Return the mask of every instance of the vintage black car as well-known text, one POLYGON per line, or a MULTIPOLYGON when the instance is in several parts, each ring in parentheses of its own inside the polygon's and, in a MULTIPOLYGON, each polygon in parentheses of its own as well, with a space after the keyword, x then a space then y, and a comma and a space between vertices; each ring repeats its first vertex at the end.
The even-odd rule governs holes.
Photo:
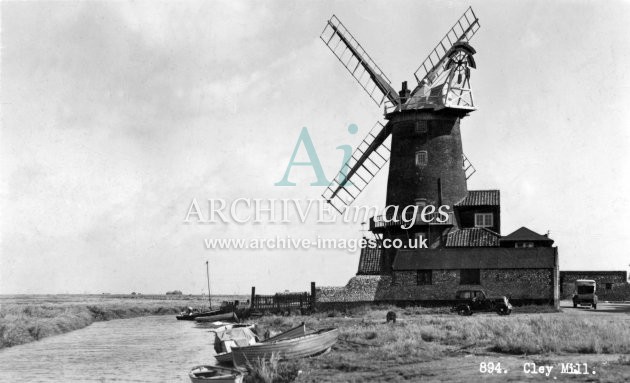
POLYGON ((457 291, 455 299, 457 303, 453 307, 451 311, 456 312, 460 315, 471 315, 475 312, 496 312, 500 315, 509 315, 512 310, 512 306, 506 297, 488 297, 484 291, 480 289, 468 289, 457 291))

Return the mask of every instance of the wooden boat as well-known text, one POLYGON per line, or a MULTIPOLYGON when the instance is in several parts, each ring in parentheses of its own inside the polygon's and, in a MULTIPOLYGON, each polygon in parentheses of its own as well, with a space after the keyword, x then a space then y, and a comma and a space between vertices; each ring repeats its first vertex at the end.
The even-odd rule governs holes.
POLYGON ((215 354, 214 356, 217 361, 222 364, 232 364, 233 362, 232 352, 222 352, 224 353, 215 354))
POLYGON ((244 375, 241 371, 234 369, 216 366, 201 365, 193 367, 189 373, 189 376, 192 383, 201 383, 205 382, 212 383, 240 383, 243 381, 244 375))
POLYGON ((207 311, 201 312, 193 310, 192 311, 189 307, 189 310, 182 312, 178 315, 176 315, 176 319, 179 320, 185 320, 192 321, 202 317, 217 315, 223 312, 220 310, 207 311))
POLYGON ((225 312, 219 311, 213 314, 199 317, 193 319, 197 322, 205 323, 208 322, 213 322, 231 320, 229 321, 239 322, 238 316, 233 312, 225 312))
POLYGON ((198 318, 206 317, 215 315, 226 312, 223 310, 212 310, 212 302, 210 290, 209 263, 210 262, 206 261, 206 266, 208 289, 208 295, 209 311, 200 312, 196 309, 189 307, 183 312, 176 316, 176 320, 188 320, 190 321, 195 320, 198 318))
MULTIPOLYGON (((305 325, 303 321, 301 324, 284 332, 273 337, 267 339, 258 343, 267 343, 274 342, 280 340, 286 339, 290 339, 303 336, 306 334, 305 325)), ((226 364, 231 364, 233 361, 232 352, 228 350, 229 351, 215 354, 215 358, 218 362, 226 364)))
POLYGON ((269 338, 260 343, 268 343, 280 340, 286 339, 290 339, 306 335, 305 323, 303 321, 301 324, 277 335, 269 338))
POLYGON ((276 354, 280 360, 294 359, 316 355, 328 351, 337 341, 339 333, 338 329, 334 328, 329 328, 316 331, 297 338, 283 339, 270 342, 264 342, 242 347, 232 347, 233 364, 238 367, 242 366, 245 367, 248 361, 254 361, 259 358, 262 359, 270 359, 272 354, 276 354))

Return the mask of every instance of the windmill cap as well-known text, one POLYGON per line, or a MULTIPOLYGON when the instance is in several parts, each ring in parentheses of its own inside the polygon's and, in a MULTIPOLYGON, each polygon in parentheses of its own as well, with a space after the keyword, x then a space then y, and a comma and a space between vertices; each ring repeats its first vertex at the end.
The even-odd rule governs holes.
POLYGON ((447 54, 448 57, 451 58, 455 55, 456 52, 462 50, 467 53, 467 63, 469 67, 476 68, 476 63, 473 57, 474 54, 476 54, 476 50, 472 46, 466 42, 457 42, 450 48, 447 54))

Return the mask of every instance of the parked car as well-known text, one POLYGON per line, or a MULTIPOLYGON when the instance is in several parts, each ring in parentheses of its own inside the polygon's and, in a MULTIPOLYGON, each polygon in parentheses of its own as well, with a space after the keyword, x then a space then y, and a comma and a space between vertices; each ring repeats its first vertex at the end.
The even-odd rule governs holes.
POLYGON ((596 281, 592 280, 585 280, 581 279, 575 281, 575 293, 572 298, 573 302, 573 307, 576 308, 580 305, 586 305, 590 306, 594 309, 597 309, 598 298, 596 294, 596 281))
POLYGON ((451 311, 456 312, 460 315, 471 315, 475 312, 495 312, 500 315, 509 315, 513 309, 507 297, 488 297, 482 289, 468 289, 456 291, 456 302, 451 311))

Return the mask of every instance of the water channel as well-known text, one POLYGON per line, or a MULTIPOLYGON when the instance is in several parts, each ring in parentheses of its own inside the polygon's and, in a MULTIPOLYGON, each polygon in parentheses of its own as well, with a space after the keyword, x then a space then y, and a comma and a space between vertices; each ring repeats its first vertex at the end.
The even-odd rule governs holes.
POLYGON ((178 321, 171 315, 115 320, 95 323, 83 329, 43 339, 39 341, 0 350, 0 382, 185 382, 189 381, 187 373, 193 366, 201 364, 214 364, 213 335, 208 328, 199 328, 194 322, 178 321))

